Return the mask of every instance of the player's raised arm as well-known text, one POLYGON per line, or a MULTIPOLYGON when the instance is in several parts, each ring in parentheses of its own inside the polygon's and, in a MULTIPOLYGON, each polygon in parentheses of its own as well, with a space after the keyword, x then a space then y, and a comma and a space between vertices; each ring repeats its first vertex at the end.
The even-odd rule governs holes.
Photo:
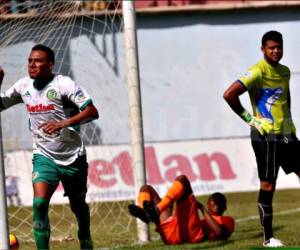
POLYGON ((259 133, 263 135, 263 134, 268 133, 273 129, 272 123, 273 122, 268 119, 256 117, 250 114, 242 105, 239 98, 240 94, 241 95, 248 90, 247 89, 240 81, 235 81, 234 83, 230 85, 228 89, 224 92, 223 97, 235 113, 239 115, 247 124, 256 128, 259 132, 259 133))
MULTIPOLYGON (((17 85, 16 83, 7 90, 1 94, 0 99, 0 112, 14 105, 22 102, 22 99, 19 93, 18 92, 18 83, 17 85)), ((3 69, 0 65, 0 87, 1 87, 3 80, 5 74, 3 69)))

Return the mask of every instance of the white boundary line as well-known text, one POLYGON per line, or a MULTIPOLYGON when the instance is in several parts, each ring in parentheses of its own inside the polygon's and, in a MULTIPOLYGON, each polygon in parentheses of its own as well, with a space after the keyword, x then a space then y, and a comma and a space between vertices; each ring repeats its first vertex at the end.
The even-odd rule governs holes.
MULTIPOLYGON (((300 212, 300 208, 295 208, 297 209, 292 209, 283 211, 276 213, 273 214, 273 216, 280 215, 292 214, 293 213, 300 212)), ((258 219, 259 219, 259 216, 257 215, 255 216, 251 216, 243 218, 236 219, 235 222, 238 223, 251 220, 258 219)))

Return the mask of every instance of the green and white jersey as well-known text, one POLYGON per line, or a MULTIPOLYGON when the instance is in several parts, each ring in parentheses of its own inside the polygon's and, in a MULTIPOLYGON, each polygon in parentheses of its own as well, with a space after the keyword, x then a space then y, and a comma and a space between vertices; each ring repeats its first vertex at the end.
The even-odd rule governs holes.
POLYGON ((262 118, 267 118, 272 120, 274 128, 273 134, 290 134, 292 124, 291 114, 288 102, 290 71, 288 67, 280 64, 275 67, 269 64, 263 59, 256 64, 249 68, 246 74, 239 78, 239 80, 247 89, 249 93, 254 116, 262 118))
POLYGON ((2 103, 5 109, 18 103, 24 103, 26 106, 30 122, 30 128, 33 139, 33 145, 34 153, 43 155, 51 159, 56 163, 60 165, 68 165, 74 162, 78 156, 85 154, 85 148, 81 139, 79 131, 77 131, 72 127, 65 128, 60 131, 60 133, 48 135, 39 127, 44 123, 51 121, 60 121, 68 118, 74 114, 74 108, 76 108, 78 112, 83 109, 92 102, 89 96, 83 88, 75 84, 73 80, 66 76, 58 75, 41 90, 36 89, 33 84, 33 80, 28 77, 23 78, 18 81, 9 89, 5 93, 1 94, 2 103))

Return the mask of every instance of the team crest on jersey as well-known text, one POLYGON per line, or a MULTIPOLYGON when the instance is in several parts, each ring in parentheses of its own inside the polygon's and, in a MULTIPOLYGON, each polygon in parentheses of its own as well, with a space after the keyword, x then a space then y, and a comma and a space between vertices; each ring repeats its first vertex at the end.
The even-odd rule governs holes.
POLYGON ((55 99, 57 96, 57 92, 53 89, 49 89, 51 90, 48 90, 46 95, 48 99, 55 99))
POLYGON ((75 99, 76 101, 81 102, 85 100, 85 96, 82 90, 78 87, 75 93, 75 99))

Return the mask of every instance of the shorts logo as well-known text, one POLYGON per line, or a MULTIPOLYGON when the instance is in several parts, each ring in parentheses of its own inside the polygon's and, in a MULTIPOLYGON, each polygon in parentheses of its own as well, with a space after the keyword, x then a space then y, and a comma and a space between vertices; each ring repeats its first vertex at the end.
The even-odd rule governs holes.
POLYGON ((48 99, 53 99, 57 97, 57 93, 54 89, 50 89, 50 91, 49 89, 46 95, 48 99))
POLYGON ((32 180, 36 180, 34 179, 38 178, 39 174, 38 172, 33 172, 32 175, 32 180))

